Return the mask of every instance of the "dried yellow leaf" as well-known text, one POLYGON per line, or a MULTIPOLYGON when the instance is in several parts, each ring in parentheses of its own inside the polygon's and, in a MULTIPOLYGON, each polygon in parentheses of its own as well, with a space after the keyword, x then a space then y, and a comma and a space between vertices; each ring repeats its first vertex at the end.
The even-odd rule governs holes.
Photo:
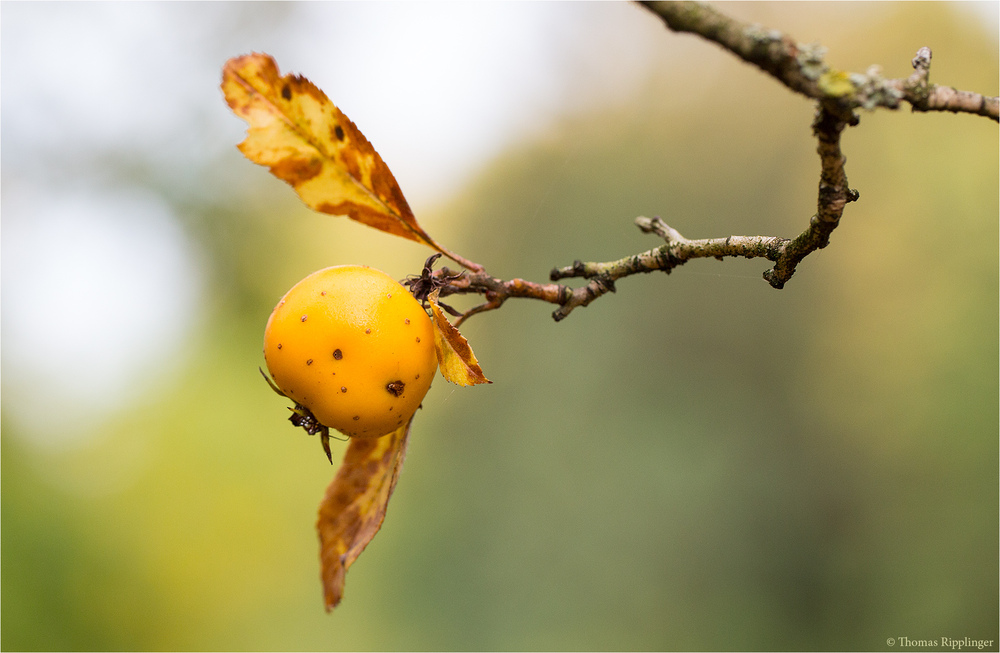
POLYGON ((249 123, 247 137, 238 147, 253 162, 269 167, 274 175, 290 184, 308 206, 322 213, 343 215, 377 229, 428 245, 470 269, 482 268, 451 253, 438 244, 420 227, 390 170, 362 133, 327 97, 323 92, 304 77, 290 74, 281 77, 276 63, 270 55, 256 53, 230 59, 224 66, 222 88, 225 98, 234 113, 249 123))
POLYGON ((404 462, 412 417, 409 422, 395 431, 376 439, 352 438, 336 476, 327 489, 319 510, 317 525, 320 543, 321 575, 327 612, 331 610, 342 600, 346 572, 378 531, 384 521, 386 509, 404 462))
POLYGON ((492 383, 485 376, 467 340, 446 318, 437 303, 439 290, 435 290, 428 297, 432 312, 435 336, 435 343, 439 366, 442 374, 448 381, 461 386, 468 386, 485 383, 492 383))

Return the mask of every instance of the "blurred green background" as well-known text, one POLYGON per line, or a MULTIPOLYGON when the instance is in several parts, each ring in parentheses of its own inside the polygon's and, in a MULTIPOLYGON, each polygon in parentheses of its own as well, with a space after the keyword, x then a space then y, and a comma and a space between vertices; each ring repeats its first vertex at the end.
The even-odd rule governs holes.
MULTIPOLYGON (((872 112, 843 137, 850 183, 861 192, 826 249, 810 256, 780 293, 761 280, 762 260, 694 261, 674 272, 622 279, 617 292, 555 324, 549 305, 517 299, 463 327, 493 385, 463 390, 438 379, 415 422, 406 464, 382 530, 348 573, 345 601, 331 616, 323 613, 314 522, 318 503, 333 474, 316 441, 288 425, 285 405, 260 378, 262 328, 275 302, 298 278, 327 265, 363 262, 399 278, 418 271, 429 251, 339 218, 309 214, 289 189, 236 151, 246 125, 229 113, 216 86, 225 58, 257 49, 316 82, 353 118, 391 166, 427 231, 499 277, 544 281, 553 265, 617 258, 658 244, 631 225, 636 215, 659 215, 688 237, 798 234, 814 211, 818 172, 809 103, 706 41, 667 32, 651 15, 630 4, 402 5, 223 3, 2 4, 3 159, 2 649, 407 650, 887 649, 886 638, 998 640, 998 146, 996 123, 967 115, 872 112)), ((831 66, 861 72, 878 62, 888 77, 906 76, 919 46, 933 48, 932 82, 997 94, 998 62, 995 3, 739 4, 722 9, 828 47, 831 66)))

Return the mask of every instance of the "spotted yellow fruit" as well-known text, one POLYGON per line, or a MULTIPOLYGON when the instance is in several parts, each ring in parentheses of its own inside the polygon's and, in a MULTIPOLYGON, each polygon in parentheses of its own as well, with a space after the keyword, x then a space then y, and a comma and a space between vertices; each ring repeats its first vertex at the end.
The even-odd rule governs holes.
POLYGON ((382 271, 364 266, 345 265, 327 268, 309 275, 293 287, 277 304, 266 325, 263 350, 266 364, 275 384, 286 396, 308 409, 319 423, 351 437, 372 438, 388 434, 406 423, 418 408, 432 382, 437 365, 432 322, 418 301, 402 286, 382 271))

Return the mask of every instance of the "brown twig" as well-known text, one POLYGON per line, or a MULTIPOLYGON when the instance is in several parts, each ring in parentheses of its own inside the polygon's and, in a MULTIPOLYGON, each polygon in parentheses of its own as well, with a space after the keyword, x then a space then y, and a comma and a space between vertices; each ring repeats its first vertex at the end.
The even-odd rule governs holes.
POLYGON ((517 278, 506 281, 492 276, 485 272, 466 272, 456 277, 453 271, 445 267, 433 272, 433 277, 446 281, 441 284, 440 296, 444 297, 457 294, 479 294, 485 297, 485 302, 461 314, 456 323, 456 327, 473 315, 499 308, 508 299, 514 297, 535 299, 564 306, 576 301, 576 295, 587 293, 582 289, 575 290, 562 284, 541 284, 517 278))
POLYGON ((694 258, 723 258, 727 257, 766 258, 775 264, 763 274, 772 287, 780 289, 793 274, 798 263, 813 251, 825 247, 847 204, 858 199, 858 193, 848 187, 844 166, 845 160, 840 148, 840 136, 847 123, 820 107, 813 125, 814 133, 818 139, 821 168, 817 212, 810 220, 808 228, 793 239, 764 236, 738 236, 693 240, 686 238, 659 218, 636 217, 635 223, 643 232, 657 234, 666 241, 662 246, 610 262, 575 262, 570 266, 553 269, 549 276, 552 282, 575 277, 588 279, 587 285, 574 289, 558 283, 539 284, 521 279, 500 280, 484 272, 462 274, 456 279, 446 267, 435 271, 433 276, 443 281, 441 295, 477 293, 485 296, 487 301, 460 315, 459 324, 473 315, 498 308, 510 297, 528 297, 560 305, 552 317, 558 322, 576 308, 586 306, 606 293, 615 291, 615 282, 623 277, 660 270, 668 273, 674 268, 694 258))
POLYGON ((505 281, 478 270, 444 282, 450 273, 446 268, 433 273, 443 281, 441 295, 479 293, 487 301, 460 315, 459 323, 476 314, 498 308, 510 297, 528 297, 560 305, 552 317, 558 322, 578 307, 584 307, 615 288, 615 281, 630 275, 660 270, 669 273, 672 269, 694 258, 765 258, 775 264, 762 275, 773 288, 780 289, 792 277, 798 264, 809 254, 826 246, 848 203, 858 200, 858 191, 849 188, 839 141, 844 128, 858 124, 856 109, 898 108, 902 99, 910 103, 914 111, 944 111, 973 113, 998 120, 998 98, 929 84, 931 49, 922 47, 912 61, 914 73, 905 79, 884 79, 876 66, 862 74, 850 74, 830 69, 823 61, 825 50, 820 45, 801 45, 780 32, 737 21, 700 2, 640 2, 674 31, 695 33, 722 46, 742 59, 764 70, 790 89, 819 102, 812 127, 821 164, 817 208, 806 229, 793 239, 764 236, 730 236, 725 238, 687 239, 659 218, 636 217, 635 223, 642 231, 659 235, 667 242, 657 248, 609 262, 575 262, 570 266, 553 269, 549 276, 553 283, 566 278, 586 278, 589 283, 576 289, 557 283, 539 284, 519 279, 505 281))
POLYGON ((802 46, 777 30, 764 28, 759 25, 741 22, 722 13, 710 6, 699 2, 638 2, 644 7, 662 19, 669 29, 676 32, 691 32, 716 43, 745 61, 758 67, 774 77, 790 89, 811 98, 820 99, 825 96, 817 82, 826 69, 822 59, 825 52, 821 46, 813 45, 802 46))
POLYGON ((671 31, 694 33, 714 42, 771 75, 791 90, 821 102, 830 113, 846 119, 855 108, 873 109, 877 107, 897 109, 902 99, 910 103, 914 111, 944 111, 972 113, 1000 121, 1000 102, 999 98, 928 83, 931 54, 930 48, 921 48, 912 62, 916 73, 905 79, 883 79, 877 66, 862 74, 832 70, 823 60, 825 49, 817 44, 801 44, 779 31, 736 20, 705 4, 687 1, 673 2, 639 2, 663 21, 671 31))
POLYGON ((958 90, 952 87, 929 84, 929 73, 932 53, 929 47, 921 47, 912 61, 914 73, 904 80, 888 80, 887 84, 896 88, 911 105, 914 112, 938 111, 963 112, 987 117, 1000 122, 1000 99, 973 92, 958 90))

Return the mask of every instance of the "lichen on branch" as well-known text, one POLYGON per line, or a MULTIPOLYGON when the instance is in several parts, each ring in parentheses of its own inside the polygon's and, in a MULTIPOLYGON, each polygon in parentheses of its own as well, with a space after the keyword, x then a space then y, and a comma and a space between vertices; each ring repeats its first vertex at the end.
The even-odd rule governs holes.
POLYGON ((904 80, 890 80, 886 82, 898 90, 911 105, 914 112, 947 111, 955 113, 965 112, 990 118, 1000 122, 1000 99, 973 92, 959 90, 952 87, 929 84, 929 75, 932 52, 929 47, 921 47, 912 61, 914 73, 904 80))
POLYGON ((560 305, 552 315, 556 321, 564 320, 575 308, 584 307, 609 292, 615 292, 615 281, 631 275, 656 271, 670 272, 676 267, 696 258, 765 258, 775 264, 762 275, 773 288, 780 289, 792 277, 799 262, 810 253, 827 245, 832 232, 838 225, 846 204, 858 200, 859 192, 849 188, 844 166, 846 160, 840 148, 840 137, 847 123, 820 106, 812 127, 817 138, 821 169, 816 212, 803 232, 791 239, 771 236, 736 236, 702 239, 687 239, 660 218, 637 217, 634 222, 642 231, 660 236, 666 242, 661 246, 616 260, 604 262, 575 262, 569 266, 553 268, 549 279, 554 282, 569 278, 587 278, 587 285, 575 288, 556 283, 539 284, 519 279, 507 281, 495 278, 484 271, 457 275, 445 268, 435 271, 435 277, 444 280, 440 295, 476 293, 484 295, 487 301, 462 314, 459 324, 473 315, 498 308, 510 297, 528 297, 560 305))
POLYGON ((712 41, 771 75, 792 91, 821 102, 830 113, 846 118, 853 109, 862 108, 871 110, 877 107, 897 109, 902 99, 910 103, 914 111, 943 111, 972 113, 1000 121, 1000 102, 998 98, 928 83, 931 53, 928 47, 921 48, 912 62, 916 73, 905 79, 882 79, 879 67, 872 67, 864 74, 833 70, 824 62, 825 48, 817 44, 802 44, 776 30, 737 20, 704 3, 688 1, 669 2, 655 1, 639 3, 661 19, 671 31, 693 33, 712 41))
POLYGON ((626 276, 660 270, 666 272, 694 258, 765 258, 775 264, 762 275, 773 288, 782 289, 805 257, 828 244, 848 203, 859 200, 859 193, 848 186, 840 137, 846 127, 858 125, 857 109, 873 110, 879 107, 898 109, 902 101, 909 102, 914 111, 946 111, 979 115, 998 121, 998 98, 928 83, 932 50, 923 46, 912 60, 914 73, 905 79, 885 79, 876 65, 863 74, 832 70, 824 61, 825 49, 817 44, 802 45, 779 31, 739 21, 701 2, 639 2, 675 32, 691 32, 715 43, 774 77, 789 89, 816 101, 817 107, 812 126, 820 159, 820 174, 816 212, 802 232, 793 238, 766 236, 729 236, 724 238, 688 239, 659 218, 638 217, 635 222, 644 232, 657 234, 666 241, 662 246, 608 262, 575 262, 570 266, 553 268, 549 279, 554 282, 569 278, 587 278, 587 285, 575 289, 561 284, 537 284, 519 279, 504 281, 482 272, 465 275, 442 290, 442 295, 457 293, 482 293, 488 301, 463 314, 459 322, 477 313, 498 308, 510 297, 529 297, 560 305, 552 315, 557 321, 615 289, 615 282, 626 276))

